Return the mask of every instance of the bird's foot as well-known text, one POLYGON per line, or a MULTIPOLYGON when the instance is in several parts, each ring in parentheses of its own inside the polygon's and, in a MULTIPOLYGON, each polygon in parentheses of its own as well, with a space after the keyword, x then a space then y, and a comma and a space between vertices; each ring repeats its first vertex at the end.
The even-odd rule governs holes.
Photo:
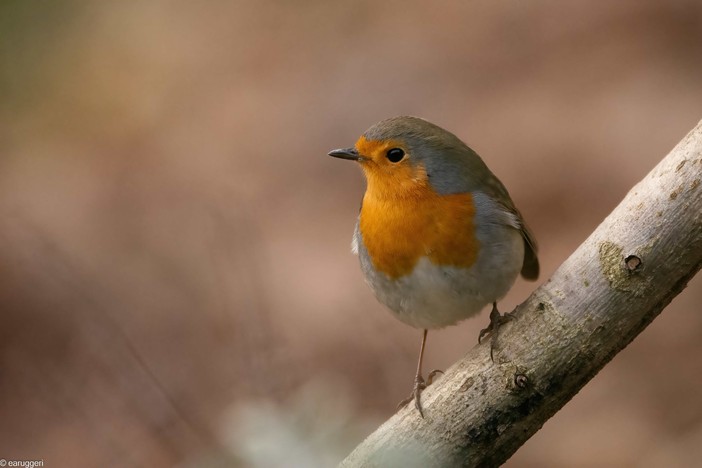
POLYGON ((403 400, 398 404, 397 409, 399 409, 405 406, 414 400, 416 409, 419 411, 421 417, 424 418, 423 410, 421 404, 421 394, 424 389, 432 383, 437 374, 443 374, 443 371, 439 370, 433 370, 428 375, 426 382, 420 374, 416 375, 413 389, 409 397, 403 400))
POLYGON ((512 315, 508 313, 501 315, 498 310, 495 303, 493 303, 493 307, 489 316, 490 320, 489 326, 479 332, 479 344, 481 343, 484 336, 490 333, 491 337, 490 353, 491 361, 494 361, 493 353, 498 334, 499 328, 507 322, 513 319, 512 315))

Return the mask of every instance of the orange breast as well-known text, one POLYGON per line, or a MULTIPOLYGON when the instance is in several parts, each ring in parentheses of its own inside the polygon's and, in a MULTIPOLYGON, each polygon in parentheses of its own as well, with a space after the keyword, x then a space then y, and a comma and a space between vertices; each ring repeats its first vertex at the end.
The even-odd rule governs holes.
POLYGON ((369 188, 364 196, 360 219, 360 229, 364 244, 375 268, 393 278, 398 278, 410 273, 420 258, 425 255, 434 264, 461 267, 469 267, 476 261, 479 244, 475 236, 474 224, 475 206, 470 193, 442 196, 433 191, 428 184, 416 186, 401 197, 384 197, 385 190, 378 191, 379 187, 369 178, 369 188))

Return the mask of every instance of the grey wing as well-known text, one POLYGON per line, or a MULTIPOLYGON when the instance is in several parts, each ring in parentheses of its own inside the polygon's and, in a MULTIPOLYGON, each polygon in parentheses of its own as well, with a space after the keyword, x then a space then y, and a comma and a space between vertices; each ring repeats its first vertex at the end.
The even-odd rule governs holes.
POLYGON ((537 255, 537 245, 533 235, 528 227, 523 220, 520 213, 517 211, 517 215, 519 218, 521 224, 520 231, 524 240, 525 247, 524 260, 521 272, 522 277, 528 280, 535 280, 539 277, 540 267, 537 255))
POLYGON ((524 258, 521 273, 522 277, 528 280, 535 280, 539 277, 540 268, 537 253, 537 245, 534 237, 531 231, 525 222, 521 214, 514 204, 505 187, 491 172, 487 178, 487 190, 491 195, 497 199, 502 200, 501 204, 505 210, 513 215, 516 221, 516 228, 519 229, 524 241, 524 258))

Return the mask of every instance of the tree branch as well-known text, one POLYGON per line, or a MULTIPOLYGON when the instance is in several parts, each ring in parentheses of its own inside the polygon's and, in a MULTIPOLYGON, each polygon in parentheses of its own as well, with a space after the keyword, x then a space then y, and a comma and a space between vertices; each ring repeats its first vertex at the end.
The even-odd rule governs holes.
POLYGON ((552 277, 515 310, 514 319, 501 328, 495 351, 495 363, 490 362, 488 343, 476 347, 450 368, 442 378, 423 393, 424 420, 411 404, 397 413, 372 434, 341 463, 342 467, 395 466, 494 466, 504 462, 656 317, 686 285, 702 266, 702 125, 701 121, 625 198, 594 232, 561 266, 552 277))

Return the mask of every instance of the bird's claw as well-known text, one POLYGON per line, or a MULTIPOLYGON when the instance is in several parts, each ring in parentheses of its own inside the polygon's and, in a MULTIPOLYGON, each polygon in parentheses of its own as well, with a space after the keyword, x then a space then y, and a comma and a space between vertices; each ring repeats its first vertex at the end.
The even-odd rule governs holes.
POLYGON ((441 370, 437 369, 430 371, 426 380, 426 386, 427 386, 431 385, 436 375, 440 374, 442 375, 445 373, 441 370))
POLYGON ((491 361, 494 361, 493 353, 499 329, 505 323, 513 319, 512 315, 508 313, 500 314, 496 306, 496 303, 493 303, 493 307, 489 316, 490 322, 488 326, 480 331, 478 340, 480 345, 484 336, 490 334, 491 336, 490 353, 491 361))
POLYGON ((415 406, 423 419, 424 416, 421 404, 421 394, 423 390, 433 382, 436 375, 443 374, 443 371, 437 369, 430 372, 426 380, 420 375, 416 375, 413 389, 409 397, 400 402, 397 407, 398 410, 414 400, 415 406))

